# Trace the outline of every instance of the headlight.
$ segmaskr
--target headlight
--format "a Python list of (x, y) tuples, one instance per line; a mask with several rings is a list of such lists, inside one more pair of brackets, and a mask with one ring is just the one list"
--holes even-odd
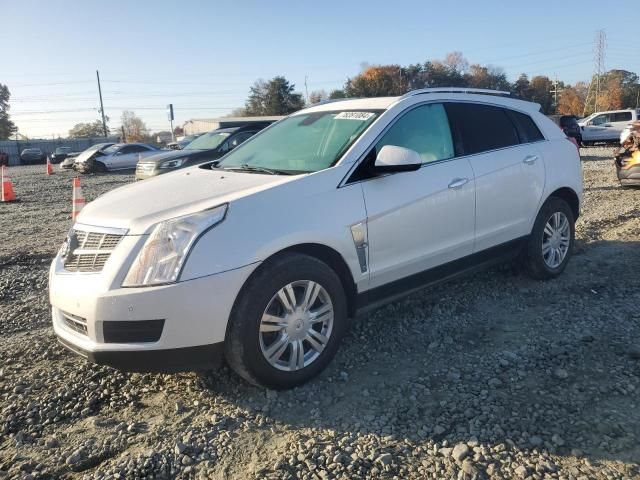
[(122, 286), (129, 287), (150, 286), (176, 282), (189, 251), (200, 235), (224, 220), (229, 205), (225, 204), (215, 208), (190, 215), (179, 217), (162, 222), (156, 225), (130, 268)]
[(188, 158), (179, 158), (181, 159), (177, 159), (166, 161), (164, 162), (159, 165), (159, 168), (164, 169), (177, 168), (181, 166), (186, 162)]

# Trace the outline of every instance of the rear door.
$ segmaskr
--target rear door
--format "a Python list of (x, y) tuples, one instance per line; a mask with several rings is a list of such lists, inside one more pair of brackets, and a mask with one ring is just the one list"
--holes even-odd
[(468, 103), (446, 103), (453, 126), (457, 146), (462, 149), (473, 170), (475, 181), (475, 196), (476, 204), (474, 252), (481, 251), (510, 241), (529, 234), (531, 217), (535, 214), (544, 189), (545, 173), (543, 160), (535, 142), (543, 139), (542, 134), (528, 115), (492, 105)]
[(614, 130), (614, 133), (611, 139), (618, 139), (623, 130), (632, 122), (633, 116), (631, 111), (621, 111), (619, 112), (614, 112), (611, 116), (611, 120), (612, 130)]

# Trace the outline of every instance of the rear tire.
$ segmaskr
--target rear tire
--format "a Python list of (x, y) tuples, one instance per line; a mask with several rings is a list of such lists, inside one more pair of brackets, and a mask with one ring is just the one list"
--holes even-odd
[(252, 384), (273, 389), (288, 389), (304, 383), (319, 374), (334, 357), (347, 326), (347, 306), (346, 297), (340, 277), (327, 265), (314, 257), (296, 253), (280, 255), (262, 265), (249, 279), (236, 300), (228, 324), (225, 342), (225, 358), (233, 370)]
[(528, 240), (525, 252), (525, 266), (530, 276), (539, 280), (555, 278), (563, 272), (571, 256), (575, 239), (575, 221), (573, 212), (567, 202), (557, 197), (550, 197), (543, 205), (539, 212)]

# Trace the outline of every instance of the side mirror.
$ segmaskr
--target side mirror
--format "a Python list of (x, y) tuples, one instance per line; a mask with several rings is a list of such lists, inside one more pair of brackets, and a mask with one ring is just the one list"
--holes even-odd
[(414, 171), (419, 169), (422, 165), (422, 159), (417, 151), (402, 147), (391, 145), (385, 145), (379, 152), (375, 162), (375, 171), (381, 173), (388, 173)]

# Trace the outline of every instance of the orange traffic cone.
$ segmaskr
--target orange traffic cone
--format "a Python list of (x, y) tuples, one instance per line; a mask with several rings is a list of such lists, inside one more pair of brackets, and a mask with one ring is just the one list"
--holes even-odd
[(80, 177), (73, 177), (73, 185), (72, 208), (72, 220), (75, 220), (84, 206), (85, 202), (80, 183)]
[(51, 175), (55, 172), (53, 172), (53, 168), (50, 159), (50, 157), (51, 156), (47, 155), (46, 160), (46, 171), (47, 175)]
[(1, 202), (9, 202), (17, 200), (15, 195), (11, 181), (9, 177), (8, 171), (8, 167), (3, 165), (1, 169), (1, 182), (2, 180), (1, 189)]

